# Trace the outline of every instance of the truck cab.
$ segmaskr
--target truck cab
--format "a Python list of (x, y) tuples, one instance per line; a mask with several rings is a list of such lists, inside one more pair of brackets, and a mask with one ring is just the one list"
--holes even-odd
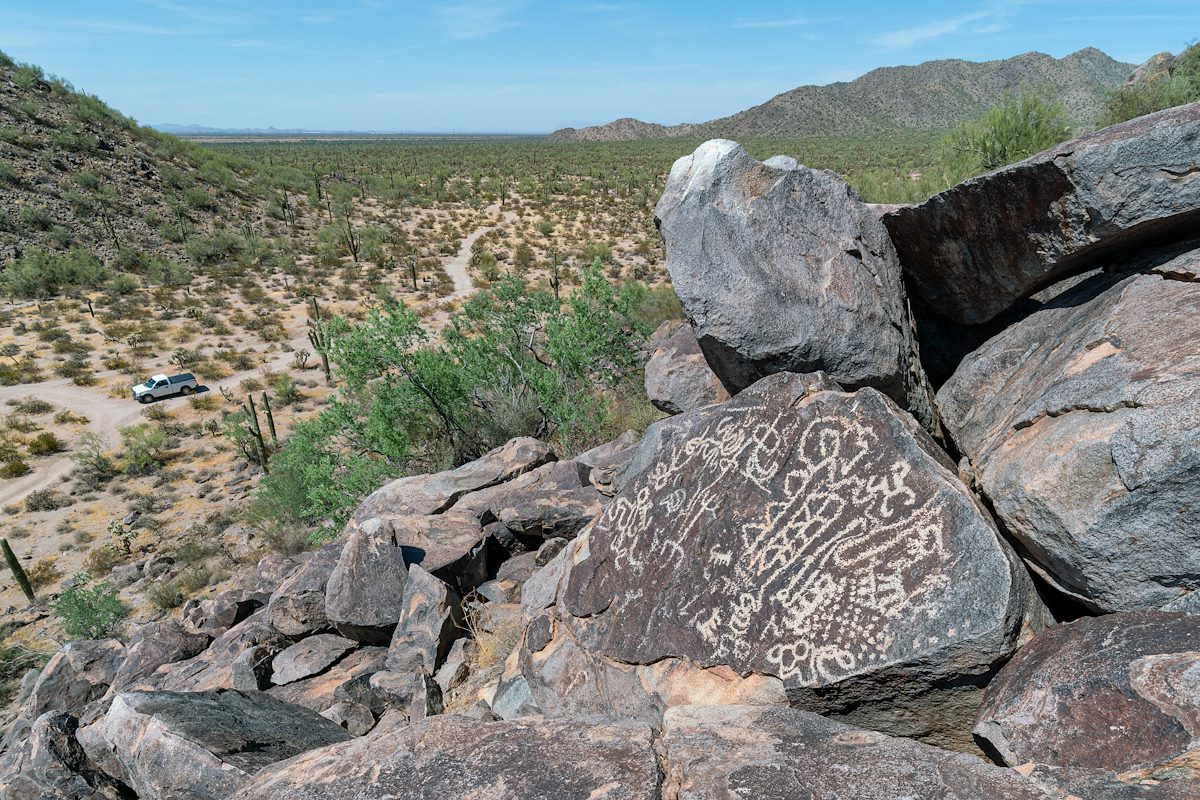
[(142, 403), (152, 402), (158, 398), (177, 394), (190, 395), (198, 389), (197, 381), (192, 373), (183, 373), (175, 375), (157, 374), (152, 376), (144, 382), (131, 387), (132, 397)]

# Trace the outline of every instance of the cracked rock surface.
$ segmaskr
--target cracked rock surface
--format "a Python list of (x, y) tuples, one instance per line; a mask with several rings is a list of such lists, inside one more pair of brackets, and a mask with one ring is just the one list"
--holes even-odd
[(1009, 531), (1020, 541), (1033, 568), (1061, 589), (1095, 610), (1114, 611), (1157, 607), (1200, 585), (1200, 352), (1200, 284), (1163, 277), (1163, 273), (1186, 272), (1200, 260), (1200, 251), (1191, 251), (1160, 263), (1151, 273), (1125, 276), (1098, 273), (995, 337), (969, 356), (938, 393), (939, 408), (949, 434), (973, 465), (978, 484)]

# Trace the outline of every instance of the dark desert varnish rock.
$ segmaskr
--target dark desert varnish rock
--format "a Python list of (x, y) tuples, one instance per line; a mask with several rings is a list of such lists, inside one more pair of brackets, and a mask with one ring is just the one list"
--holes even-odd
[(984, 323), (1054, 281), (1102, 262), (1114, 252), (1180, 231), (1195, 230), (1200, 213), (1200, 102), (1137, 118), (1064, 143), (1031, 158), (955, 186), (919, 205), (902, 207), (883, 216), (912, 289), (933, 312), (962, 324)]
[(526, 585), (525, 630), (517, 674), (510, 670), (507, 683), (525, 681), (535, 703), (547, 713), (612, 711), (651, 718), (664, 706), (700, 702), (786, 702), (827, 713), (852, 711), (855, 724), (963, 745), (980, 682), (1044, 621), (1044, 611), (1021, 564), (1001, 540), (986, 513), (956, 477), (948, 460), (912, 419), (874, 389), (844, 394), (822, 376), (781, 375), (769, 377), (727, 403), (671, 419), (677, 429), (589, 530), (545, 568), (546, 578)]
[(988, 687), (974, 732), (998, 761), (1009, 765), (1038, 764), (1035, 778), (1084, 797), (1133, 797), (1130, 786), (1162, 784), (1161, 790), (1147, 788), (1145, 797), (1200, 797), (1200, 754), (1192, 745), (1200, 731), (1200, 696), (1196, 688), (1200, 673), (1200, 618), (1192, 615), (1157, 611), (1139, 611), (1083, 619), (1048, 629), (1023, 648)]

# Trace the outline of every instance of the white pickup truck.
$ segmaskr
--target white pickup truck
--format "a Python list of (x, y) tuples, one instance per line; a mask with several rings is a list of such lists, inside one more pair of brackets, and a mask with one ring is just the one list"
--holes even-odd
[(176, 394), (190, 395), (199, 389), (196, 379), (190, 372), (170, 376), (159, 374), (153, 376), (143, 383), (135, 385), (131, 387), (133, 398), (141, 403), (149, 403), (159, 398)]

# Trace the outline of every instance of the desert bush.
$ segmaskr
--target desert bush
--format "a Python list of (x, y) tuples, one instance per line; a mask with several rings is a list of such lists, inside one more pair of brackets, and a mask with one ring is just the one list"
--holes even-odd
[(5, 624), (0, 630), (0, 705), (7, 706), (15, 696), (21, 679), (28, 670), (39, 668), (47, 661), (47, 655), (11, 641), (9, 637), (13, 625)]
[(55, 556), (48, 556), (33, 563), (27, 571), (27, 577), (32, 587), (36, 589), (49, 585), (61, 577), (61, 573), (57, 568)]
[(172, 580), (160, 580), (146, 589), (145, 596), (148, 602), (157, 609), (165, 611), (179, 607), (184, 602), (184, 595), (178, 584)]
[(8, 401), (7, 404), (14, 408), (17, 413), (33, 415), (38, 415), (48, 413), (54, 410), (54, 406), (46, 401), (36, 397), (30, 396), (14, 401)]
[(31, 467), (23, 460), (19, 458), (12, 458), (4, 462), (0, 467), (0, 479), (9, 479), (24, 476), (32, 471)]
[(294, 379), (289, 375), (284, 373), (275, 377), (271, 383), (272, 395), (279, 405), (286, 406), (293, 404), (302, 398), (301, 394)]
[(112, 588), (106, 583), (91, 584), (91, 577), (86, 573), (80, 573), (75, 576), (76, 585), (62, 593), (52, 605), (52, 609), (59, 618), (67, 635), (75, 639), (97, 639), (110, 637), (119, 632), (128, 613)]
[(141, 423), (120, 429), (124, 451), (122, 455), (122, 469), (127, 474), (145, 474), (161, 468), (163, 461), (163, 451), (168, 434), (162, 428), (148, 423)]
[(1053, 99), (1045, 90), (1027, 90), (1018, 95), (1009, 93), (1004, 96), (1001, 105), (988, 111), (978, 121), (963, 125), (948, 134), (944, 144), (952, 155), (951, 159), (966, 174), (990, 171), (1033, 155), (1069, 138), (1071, 134), (1062, 104)]
[(104, 544), (90, 551), (84, 560), (84, 568), (89, 574), (97, 576), (107, 576), (113, 568), (129, 561), (132, 555), (125, 553), (123, 548), (108, 544)]
[(1168, 108), (1200, 100), (1200, 43), (1194, 43), (1178, 56), (1167, 74), (1136, 84), (1119, 87), (1106, 98), (1104, 111), (1098, 121), (1101, 126), (1111, 125)]
[(28, 512), (50, 511), (69, 506), (73, 501), (68, 497), (53, 489), (45, 489), (31, 492), (25, 499), (25, 507)]
[(110, 271), (89, 252), (77, 247), (59, 255), (35, 247), (25, 251), (19, 260), (8, 265), (0, 274), (0, 288), (11, 295), (24, 298), (36, 298), (50, 296), (72, 289), (97, 289), (111, 276)]
[(48, 455), (62, 451), (66, 446), (56, 435), (48, 431), (36, 435), (29, 441), (27, 446), (30, 454), (36, 456)]

